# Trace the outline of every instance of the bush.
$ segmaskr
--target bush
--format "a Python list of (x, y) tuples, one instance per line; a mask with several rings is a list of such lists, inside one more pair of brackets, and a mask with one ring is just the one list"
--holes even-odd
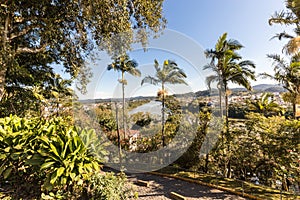
[[(15, 199), (22, 198), (28, 199), (33, 190), (35, 193), (33, 198), (54, 199), (76, 199), (84, 195), (88, 195), (87, 188), (95, 188), (95, 186), (89, 187), (96, 181), (90, 177), (95, 177), (100, 171), (100, 164), (103, 153), (103, 149), (99, 145), (101, 143), (94, 130), (90, 130), (80, 129), (70, 125), (68, 120), (60, 118), (54, 118), (48, 121), (42, 119), (34, 118), (30, 119), (20, 118), (16, 116), (12, 116), (4, 118), (0, 118), (0, 173), (1, 186), (6, 183), (6, 187), (15, 187), (11, 190), (11, 194)], [(116, 181), (109, 186), (110, 189), (114, 183), (119, 187), (123, 186), (117, 182), (121, 179), (116, 178)], [(121, 188), (118, 188), (118, 192), (122, 192)]]
[(121, 200), (129, 198), (130, 193), (131, 189), (130, 190), (129, 185), (125, 185), (127, 180), (125, 174), (121, 172), (116, 176), (112, 173), (108, 173), (104, 174), (98, 173), (94, 174), (89, 181), (90, 185), (89, 186), (89, 198), (87, 199), (96, 200)]

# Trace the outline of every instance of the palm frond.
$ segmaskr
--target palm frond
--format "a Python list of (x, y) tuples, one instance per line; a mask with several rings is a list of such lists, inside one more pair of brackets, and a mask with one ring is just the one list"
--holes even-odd
[(286, 11), (281, 11), (279, 12), (275, 12), (273, 16), (272, 15), (270, 19), (269, 20), (269, 25), (278, 24), (289, 25), (294, 24), (298, 22), (298, 20), (293, 13)]
[(147, 76), (141, 81), (141, 85), (143, 85), (145, 83), (149, 83), (155, 85), (157, 85), (159, 82), (159, 80), (151, 76)]
[(138, 77), (142, 76), (141, 75), (141, 74), (140, 70), (139, 70), (135, 68), (130, 68), (127, 72), (132, 75)]
[(223, 35), (219, 37), (219, 38), (215, 46), (216, 51), (220, 51), (224, 46), (224, 43), (226, 43), (227, 33), (225, 33), (227, 32), (223, 33)]
[(243, 46), (238, 40), (233, 39), (229, 39), (227, 43), (227, 44), (229, 48), (229, 49), (234, 50), (238, 50), (244, 47)]
[(215, 75), (209, 75), (211, 76), (207, 76), (206, 79), (206, 83), (209, 89), (210, 91), (211, 89), (211, 84), (214, 82), (218, 82), (219, 80), (219, 76)]
[(279, 33), (274, 36), (269, 40), (271, 40), (275, 38), (278, 38), (279, 40), (286, 39), (290, 39), (295, 37), (285, 32), (281, 32), (283, 33)]
[(158, 61), (155, 59), (154, 62), (155, 63), (154, 66), (157, 72), (160, 70)]

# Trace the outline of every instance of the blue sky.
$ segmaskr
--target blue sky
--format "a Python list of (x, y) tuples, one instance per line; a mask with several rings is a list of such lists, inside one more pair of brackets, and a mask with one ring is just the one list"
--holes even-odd
[[(155, 95), (159, 87), (148, 85), (141, 86), (140, 81), (146, 74), (154, 75), (153, 60), (156, 58), (161, 64), (166, 59), (171, 59), (176, 61), (180, 67), (182, 67), (188, 76), (187, 81), (188, 85), (183, 87), (178, 85), (168, 87), (169, 93), (177, 93), (189, 91), (196, 91), (206, 89), (205, 80), (205, 76), (210, 73), (202, 70), (203, 66), (208, 62), (203, 55), (203, 50), (213, 48), (217, 40), (224, 32), (228, 32), (228, 38), (236, 39), (246, 47), (240, 51), (243, 59), (252, 60), (256, 65), (256, 74), (263, 72), (267, 72), (272, 73), (273, 69), (271, 60), (267, 59), (266, 54), (275, 53), (280, 54), (285, 41), (279, 41), (276, 39), (270, 40), (275, 34), (287, 29), (287, 27), (277, 25), (269, 26), (268, 21), (270, 17), (275, 11), (279, 11), (285, 8), (284, 0), (166, 0), (163, 8), (165, 17), (168, 20), (167, 29), (161, 38), (157, 40), (150, 40), (148, 52), (144, 52), (141, 47), (135, 46), (130, 55), (133, 59), (137, 60), (140, 69), (143, 73), (142, 77), (136, 78), (129, 75), (125, 77), (128, 81), (125, 92), (127, 97), (146, 95)], [(85, 96), (80, 96), (80, 98), (98, 98), (121, 97), (121, 88), (117, 81), (120, 76), (117, 72), (111, 71), (106, 71), (106, 67), (112, 61), (103, 53), (100, 61), (93, 67), (94, 77), (88, 87), (89, 93)], [(258, 82), (252, 82), (253, 85), (263, 83), (275, 83), (270, 80), (264, 80), (258, 79)]]

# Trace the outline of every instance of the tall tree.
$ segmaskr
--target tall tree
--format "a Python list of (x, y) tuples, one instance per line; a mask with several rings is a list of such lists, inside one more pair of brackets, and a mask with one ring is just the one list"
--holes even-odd
[(300, 44), (300, 1), (298, 0), (286, 0), (286, 9), (279, 12), (275, 12), (273, 16), (269, 19), (269, 24), (271, 25), (276, 24), (280, 24), (289, 26), (293, 26), (295, 27), (294, 31), (296, 35), (294, 35), (284, 32), (277, 34), (275, 37), (279, 39), (279, 40), (284, 39), (289, 39), (288, 43), (284, 46), (283, 51), (284, 51), (288, 54), (293, 55), (298, 53), (299, 52)]
[(127, 85), (127, 81), (124, 76), (125, 76), (125, 73), (128, 73), (134, 76), (141, 76), (141, 72), (137, 69), (138, 63), (134, 60), (130, 60), (129, 56), (126, 54), (114, 58), (114, 62), (113, 63), (108, 65), (107, 69), (110, 70), (120, 71), (122, 76), (120, 80), (119, 78), (119, 81), (122, 85), (122, 100), (123, 104), (122, 108), (123, 114), (123, 122), (124, 140), (126, 136), (126, 129), (125, 110), (125, 85)]
[(187, 77), (183, 70), (178, 67), (177, 63), (171, 60), (165, 60), (162, 67), (160, 67), (158, 62), (155, 58), (154, 65), (156, 72), (155, 77), (147, 75), (142, 81), (141, 84), (142, 85), (145, 83), (149, 83), (154, 85), (161, 84), (161, 89), (159, 92), (160, 96), (161, 94), (162, 102), (162, 121), (161, 119), (162, 127), (162, 131), (161, 129), (162, 137), (162, 142), (164, 147), (165, 145), (164, 127), (165, 115), (165, 97), (167, 93), (166, 89), (165, 88), (165, 84), (187, 84), (184, 79), (185, 78)]
[(151, 34), (156, 33), (163, 29), (166, 22), (162, 14), (162, 8), (163, 0), (152, 1), (146, 0), (137, 0), (133, 1), (129, 0), (120, 1), (106, 0), (86, 0), (82, 1), (66, 0), (57, 0), (53, 1), (43, 0), (39, 1), (15, 0), (9, 0), (0, 2), (0, 101), (8, 87), (12, 90), (16, 88), (27, 88), (39, 82), (41, 84), (53, 74), (53, 70), (50, 64), (61, 64), (64, 68), (65, 72), (70, 74), (74, 78), (78, 77), (81, 80), (77, 86), (84, 89), (88, 77), (85, 75), (86, 69), (85, 61), (94, 49), (107, 50), (111, 53), (125, 51), (130, 48), (130, 44), (134, 41), (141, 42), (146, 45), (147, 37)]
[[(242, 86), (251, 91), (251, 85), (249, 79), (255, 80), (254, 70), (253, 72), (250, 68), (255, 68), (255, 64), (248, 60), (242, 60), (242, 57), (235, 52), (243, 47), (237, 40), (227, 40), (227, 33), (224, 33), (218, 40), (215, 46), (215, 49), (205, 50), (206, 57), (211, 59), (211, 61), (208, 65), (204, 66), (204, 69), (211, 69), (215, 74), (207, 77), (207, 82), (210, 89), (211, 82), (216, 82), (219, 86), (219, 91), (220, 97), (222, 94), (221, 90), (224, 89), (225, 103), (225, 115), (226, 131), (225, 136), (228, 141), (230, 136), (229, 133), (228, 106), (228, 86), (229, 82), (231, 82)], [(229, 160), (228, 175), (230, 177), (230, 162)]]
[(288, 91), (290, 98), (291, 103), (293, 104), (293, 108), (294, 116), (295, 118), (296, 110), (296, 104), (299, 103), (300, 93), (300, 54), (297, 54), (291, 57), (291, 61), (289, 62), (288, 62), (283, 58), (279, 55), (275, 54), (269, 54), (271, 55), (266, 55), (273, 60), (274, 70), (275, 74), (273, 75), (266, 73), (262, 73), (261, 76), (265, 77), (269, 77), (279, 82)]
[(215, 49), (209, 49), (205, 51), (205, 54), (207, 58), (211, 59), (211, 61), (208, 65), (204, 66), (204, 69), (211, 69), (218, 75), (212, 75), (206, 78), (207, 86), (208, 84), (209, 89), (211, 89), (211, 83), (216, 81), (218, 88), (219, 92), (220, 110), (220, 114), (222, 118), (223, 116), (222, 95), (222, 90), (224, 90), (224, 86), (222, 80), (222, 66), (224, 61), (223, 61), (226, 55), (233, 54), (233, 56), (239, 56), (233, 52), (235, 51), (233, 50), (237, 50), (243, 47), (242, 46), (237, 40), (227, 40), (227, 33), (224, 33), (218, 40), (215, 46)]

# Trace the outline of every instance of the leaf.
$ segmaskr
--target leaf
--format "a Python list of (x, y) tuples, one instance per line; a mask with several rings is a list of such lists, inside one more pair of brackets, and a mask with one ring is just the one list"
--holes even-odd
[(8, 167), (3, 173), (4, 180), (5, 179), (7, 179), (11, 173), (11, 172), (13, 168), (12, 166)]
[(70, 176), (72, 180), (74, 180), (76, 176), (76, 174), (75, 173), (71, 173)]
[(19, 159), (21, 154), (23, 153), (21, 152), (15, 152), (10, 155), (10, 156), (12, 159), (13, 160), (18, 160)]
[(58, 177), (57, 175), (57, 171), (53, 172), (55, 173), (52, 173), (50, 180), (50, 184), (52, 184), (53, 185), (56, 181)]
[(55, 163), (57, 162), (52, 161), (51, 162), (47, 162), (43, 164), (42, 165), (40, 169), (41, 170), (46, 169), (50, 167)]
[(4, 152), (9, 153), (11, 148), (10, 147), (6, 147), (4, 150)]
[(5, 160), (3, 159), (7, 158), (6, 154), (0, 154), (0, 160)]
[(65, 169), (64, 167), (59, 167), (61, 168), (57, 169), (57, 176), (59, 177), (64, 173)]
[(6, 169), (6, 165), (3, 164), (0, 168), (0, 175), (2, 175), (3, 171)]
[(25, 161), (25, 164), (30, 165), (41, 165), (44, 160), (39, 154), (36, 154), (32, 156), (33, 157)]
[(51, 143), (50, 142), (50, 147), (53, 153), (60, 158), (60, 156), (58, 152), (56, 147)]

